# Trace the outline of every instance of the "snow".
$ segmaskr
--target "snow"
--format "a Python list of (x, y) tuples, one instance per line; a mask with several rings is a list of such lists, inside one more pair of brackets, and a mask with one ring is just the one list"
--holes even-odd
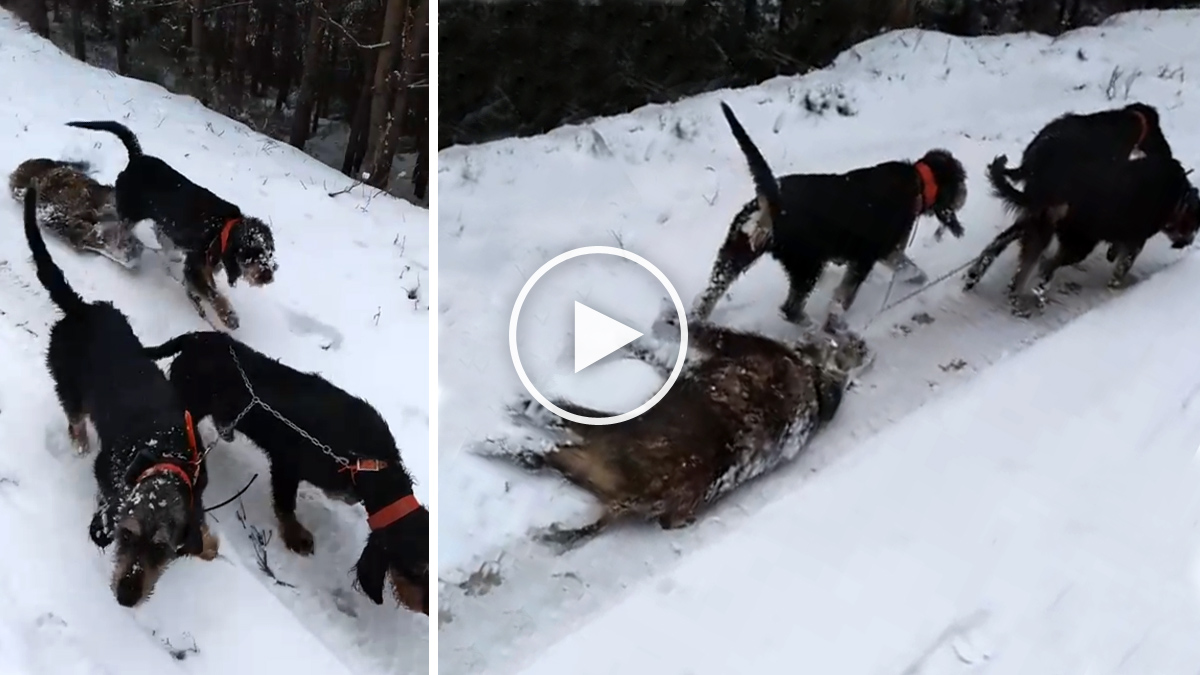
[[(445, 149), (439, 155), (439, 500), (454, 507), (439, 514), (439, 665), (442, 673), (512, 672), (545, 656), (531, 672), (563, 671), (566, 658), (593, 672), (747, 672), (791, 670), (854, 672), (902, 671), (940, 639), (966, 653), (925, 672), (947, 672), (985, 651), (1015, 670), (1026, 654), (1052, 665), (1044, 672), (1086, 672), (1085, 647), (1101, 639), (1096, 664), (1145, 635), (1144, 653), (1129, 658), (1127, 672), (1175, 672), (1193, 647), (1164, 652), (1175, 631), (1193, 628), (1193, 594), (1161, 595), (1193, 576), (1185, 567), (1195, 546), (1180, 447), (1190, 456), (1200, 436), (1179, 404), (1200, 377), (1200, 363), (1172, 344), (1189, 336), (1181, 296), (1192, 261), (1155, 280), (1186, 257), (1155, 238), (1133, 268), (1140, 281), (1118, 302), (1104, 286), (1111, 268), (1100, 254), (1056, 277), (1046, 313), (1027, 322), (1010, 316), (1002, 297), (1016, 257), (1010, 249), (970, 295), (961, 292), (961, 270), (1010, 219), (985, 187), (984, 168), (998, 153), (1016, 157), (1038, 128), (1062, 112), (1099, 110), (1139, 99), (1158, 106), (1167, 138), (1187, 167), (1200, 162), (1200, 138), (1193, 123), (1200, 91), (1186, 75), (1200, 68), (1199, 12), (1136, 12), (1055, 39), (1031, 34), (967, 39), (914, 30), (887, 33), (847, 50), (830, 68), (558, 129), (544, 136)], [(734, 214), (753, 193), (749, 173), (717, 106), (729, 102), (776, 172), (840, 172), (944, 146), (967, 165), (970, 195), (960, 216), (967, 236), (935, 243), (933, 221), (922, 222), (908, 254), (938, 283), (921, 293), (877, 270), (846, 317), (879, 355), (832, 425), (791, 465), (734, 493), (692, 528), (666, 533), (653, 526), (621, 528), (559, 558), (529, 540), (528, 531), (554, 522), (585, 523), (596, 514), (596, 502), (557, 479), (535, 476), (472, 455), (471, 447), (487, 439), (519, 439), (503, 408), (522, 393), (504, 339), (512, 303), (528, 275), (553, 256), (578, 246), (621, 245), (660, 267), (687, 301), (703, 291), (716, 250)], [(617, 268), (568, 269), (544, 296), (521, 356), (527, 371), (560, 369), (569, 334), (565, 318), (572, 295), (598, 295), (589, 305), (642, 331), (657, 312), (663, 290)], [(797, 332), (778, 315), (787, 283), (777, 263), (764, 260), (734, 285), (712, 320), (786, 339)], [(584, 382), (541, 381), (590, 405), (636, 405), (657, 387), (627, 365), (601, 362)], [(819, 312), (842, 271), (832, 268), (809, 305)], [(1066, 575), (1077, 586), (1048, 615), (1026, 609), (1053, 606)], [(1148, 405), (1122, 408), (1118, 396), (1138, 394)], [(1111, 619), (1116, 607), (1131, 607), (1127, 627)], [(999, 553), (988, 545), (1007, 537), (1015, 543)]]
[[(181, 560), (160, 578), (154, 596), (136, 610), (119, 607), (109, 587), (112, 550), (100, 552), (86, 536), (96, 493), (90, 458), (76, 457), (66, 436), (66, 424), (43, 363), (48, 328), (60, 315), (36, 280), (21, 226), (21, 206), (5, 198), (0, 207), (0, 340), (5, 352), (0, 400), (0, 536), (5, 553), (0, 564), (0, 672), (8, 674), (292, 672), (342, 674), (427, 673), (429, 620), (387, 603), (380, 607), (352, 588), (352, 571), (368, 532), (363, 508), (329, 500), (308, 486), (301, 488), (298, 516), (315, 534), (318, 551), (309, 559), (290, 554), (275, 535), (265, 549), (278, 583), (259, 570), (250, 528), (275, 531), (265, 457), (242, 440), (217, 446), (209, 456), (210, 480), (205, 502), (213, 505), (233, 495), (256, 473), (260, 476), (240, 499), (246, 523), (239, 522), (237, 502), (210, 514), (222, 551), (216, 561)], [(272, 225), (280, 266), (275, 283), (263, 288), (222, 286), (243, 319), (236, 337), (300, 370), (316, 372), (373, 404), (387, 419), (424, 504), (429, 501), (428, 420), (428, 212), (364, 188), (330, 198), (352, 181), (313, 159), (149, 83), (126, 79), (75, 61), (0, 10), (0, 138), (0, 167), (6, 175), (23, 159), (40, 156), (92, 160), (100, 180), (112, 183), (127, 157), (115, 137), (64, 127), (70, 119), (116, 119), (133, 128), (148, 151)], [(98, 256), (75, 254), (55, 239), (47, 244), (73, 286), (87, 299), (109, 299), (125, 312), (144, 343), (157, 344), (183, 331), (208, 329), (152, 250), (133, 274)], [(205, 441), (214, 436), (208, 423), (200, 427)], [(420, 281), (416, 301), (404, 292)], [(138, 228), (154, 247), (148, 226)]]

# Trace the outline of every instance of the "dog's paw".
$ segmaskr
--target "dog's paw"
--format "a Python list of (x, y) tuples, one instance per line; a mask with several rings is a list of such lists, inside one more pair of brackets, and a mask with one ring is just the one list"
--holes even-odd
[(1045, 306), (1046, 302), (1044, 296), (1037, 294), (1030, 294), (1026, 295), (1018, 295), (1010, 297), (1011, 310), (1013, 315), (1019, 318), (1030, 318), (1042, 310)]
[(925, 285), (928, 281), (928, 275), (922, 269), (915, 267), (911, 267), (902, 269), (896, 273), (897, 279), (902, 283), (913, 285)]
[(231, 330), (237, 330), (240, 325), (240, 320), (236, 312), (231, 308), (218, 309), (218, 316), (225, 327)]
[(314, 552), (315, 546), (314, 538), (311, 532), (297, 521), (286, 524), (281, 524), (281, 534), (286, 547), (291, 551), (302, 556), (309, 556)]
[(219, 553), (220, 542), (218, 537), (210, 532), (206, 528), (202, 535), (203, 545), (202, 549), (198, 556), (201, 560), (210, 561), (216, 559)]
[(103, 513), (98, 511), (94, 514), (89, 527), (89, 536), (93, 543), (100, 548), (103, 549), (112, 543), (113, 537), (111, 528), (105, 520)]
[(804, 311), (785, 304), (779, 309), (785, 321), (794, 325), (803, 330), (810, 330), (816, 326), (811, 318)]

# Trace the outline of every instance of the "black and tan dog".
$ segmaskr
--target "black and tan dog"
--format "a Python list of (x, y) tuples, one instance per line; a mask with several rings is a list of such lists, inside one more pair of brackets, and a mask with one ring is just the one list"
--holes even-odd
[[(1107, 258), (1115, 264), (1109, 287), (1115, 289), (1124, 286), (1131, 267), (1147, 241), (1161, 231), (1177, 250), (1193, 243), (1200, 224), (1200, 195), (1177, 160), (1160, 155), (1148, 155), (1132, 160), (1104, 160), (1079, 164), (1054, 178), (1035, 177), (1022, 192), (1008, 182), (1003, 170), (1004, 156), (998, 157), (988, 170), (994, 193), (1018, 214), (1017, 221), (993, 240), (968, 270), (968, 290), (974, 286), (998, 256), (1011, 243), (1020, 241), (1018, 268), (1009, 287), (1010, 299), (1017, 316), (1029, 316), (1044, 304), (1044, 292), (1058, 268), (1082, 262), (1101, 241), (1111, 243)], [(1059, 243), (1055, 255), (1042, 261), (1042, 255), (1056, 237)], [(1035, 271), (1039, 274), (1036, 284), (1030, 287)]]
[(136, 266), (144, 248), (142, 243), (117, 215), (113, 187), (100, 183), (90, 176), (91, 166), (86, 162), (72, 162), (41, 158), (23, 161), (9, 176), (10, 193), (15, 201), (23, 202), (25, 191), (31, 187), (36, 189), (38, 196), (38, 220), (41, 227), (79, 252), (90, 252), (102, 255), (128, 268)]
[(193, 426), (172, 385), (145, 352), (126, 317), (109, 302), (86, 302), (73, 290), (47, 250), (36, 219), (37, 190), (30, 187), (24, 196), (24, 228), (39, 280), (64, 315), (50, 330), (47, 364), (68, 422), (68, 434), (80, 453), (89, 451), (88, 422), (94, 427), (101, 445), (94, 468), (99, 491), (98, 505), (89, 530), (92, 541), (103, 548), (116, 540), (116, 563), (112, 579), (113, 592), (121, 605), (133, 607), (149, 597), (165, 568), (180, 555), (194, 555), (210, 561), (217, 554), (218, 540), (208, 532), (201, 501), (208, 477), (197, 451)]
[[(543, 540), (569, 549), (622, 519), (656, 520), (665, 530), (691, 525), (701, 510), (752, 479), (772, 471), (799, 455), (813, 435), (836, 416), (851, 378), (870, 364), (872, 357), (863, 339), (849, 332), (824, 332), (793, 344), (703, 323), (689, 322), (689, 362), (676, 384), (656, 406), (635, 419), (617, 425), (599, 426), (579, 424), (548, 415), (538, 404), (525, 400), (513, 410), (518, 423), (545, 431), (548, 450), (491, 446), (480, 449), (481, 454), (505, 458), (532, 470), (552, 469), (601, 500), (604, 511), (594, 523), (570, 530), (556, 525), (540, 535)], [(669, 368), (658, 357), (666, 352), (656, 337), (641, 337), (629, 351), (664, 372)], [(577, 414), (594, 417), (611, 415), (559, 400), (556, 405)]]
[(802, 325), (809, 324), (804, 305), (828, 263), (844, 264), (848, 267), (829, 307), (831, 321), (840, 325), (842, 315), (852, 304), (859, 289), (877, 263), (882, 263), (916, 283), (924, 282), (925, 274), (903, 253), (918, 217), (932, 213), (940, 222), (937, 237), (947, 228), (957, 238), (964, 234), (956, 215), (968, 196), (963, 166), (946, 150), (932, 150), (915, 162), (891, 161), (841, 174), (787, 174), (777, 181), (766, 162), (728, 106), (722, 102), (722, 110), (749, 165), (758, 198), (746, 204), (735, 217), (715, 261), (707, 288), (693, 308), (693, 317), (704, 321), (733, 282), (764, 254), (771, 254), (784, 268), (790, 280), (789, 294), (781, 309), (786, 320)]
[[(385, 578), (390, 578), (396, 598), (410, 609), (428, 614), (428, 546), (429, 513), (413, 496), (413, 482), (404, 465), (386, 421), (369, 403), (349, 394), (318, 375), (297, 371), (220, 332), (197, 332), (180, 335), (159, 346), (147, 348), (146, 354), (155, 360), (175, 356), (170, 366), (170, 380), (197, 421), (209, 416), (228, 442), (236, 429), (266, 453), (270, 463), (273, 500), (282, 538), (288, 549), (305, 556), (314, 550), (313, 534), (296, 519), (297, 492), (301, 482), (310, 483), (336, 499), (365, 506), (371, 532), (355, 568), (360, 587), (375, 603), (381, 603)], [(250, 406), (255, 395), (279, 416), (260, 405)]]
[(277, 270), (274, 240), (270, 228), (261, 220), (243, 214), (238, 207), (191, 181), (161, 159), (144, 153), (134, 132), (114, 121), (89, 122), (69, 122), (67, 126), (113, 133), (123, 144), (129, 153), (129, 163), (118, 176), (115, 184), (117, 212), (130, 225), (146, 219), (154, 220), (156, 234), (168, 254), (178, 250), (184, 257), (184, 281), (188, 296), (202, 317), (206, 316), (202, 301), (209, 301), (223, 324), (235, 330), (240, 322), (228, 299), (215, 287), (214, 274), (223, 266), (231, 287), (243, 276), (255, 287), (271, 283)]

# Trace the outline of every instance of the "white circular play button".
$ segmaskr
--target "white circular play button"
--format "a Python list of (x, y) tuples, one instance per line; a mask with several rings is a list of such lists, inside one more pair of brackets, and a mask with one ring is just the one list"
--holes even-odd
[[(570, 250), (555, 257), (540, 267), (527, 281), (519, 293), (511, 314), (509, 328), (509, 349), (516, 371), (523, 385), (536, 401), (558, 416), (581, 424), (594, 425), (611, 425), (632, 419), (644, 413), (661, 401), (678, 379), (685, 362), (688, 335), (685, 309), (678, 292), (658, 268), (642, 257), (623, 249), (606, 246), (589, 246)], [(555, 267), (569, 260), (589, 255), (615, 256), (635, 263), (650, 273), (666, 290), (677, 313), (680, 336), (676, 361), (667, 379), (654, 395), (637, 407), (622, 414), (603, 417), (590, 417), (570, 412), (556, 405), (534, 387), (522, 363), (518, 347), (518, 323), (522, 307), (533, 286)], [(644, 333), (576, 300), (574, 304), (574, 370), (576, 374), (641, 337)]]

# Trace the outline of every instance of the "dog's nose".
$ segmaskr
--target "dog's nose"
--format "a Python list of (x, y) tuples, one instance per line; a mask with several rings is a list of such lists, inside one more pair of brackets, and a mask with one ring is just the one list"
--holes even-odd
[(116, 589), (116, 598), (119, 604), (125, 607), (134, 607), (141, 599), (141, 585), (140, 580), (128, 577), (124, 577), (119, 582)]
[(267, 268), (263, 269), (260, 275), (262, 282), (267, 283), (273, 281), (273, 269)]

